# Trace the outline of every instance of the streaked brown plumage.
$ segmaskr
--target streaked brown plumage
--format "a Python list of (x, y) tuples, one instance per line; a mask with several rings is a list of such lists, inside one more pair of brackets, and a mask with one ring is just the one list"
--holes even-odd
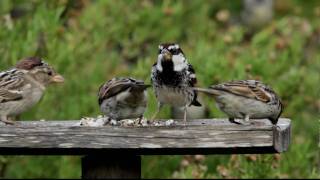
[(99, 88), (98, 99), (99, 106), (101, 111), (107, 116), (113, 119), (118, 120), (132, 118), (142, 118), (146, 108), (147, 103), (147, 99), (146, 90), (151, 85), (145, 85), (143, 81), (130, 78), (113, 78), (105, 83)]
[(16, 116), (28, 110), (34, 105), (39, 102), (47, 86), (52, 83), (59, 83), (64, 81), (63, 77), (55, 72), (55, 70), (41, 59), (36, 57), (31, 57), (23, 59), (17, 63), (15, 67), (9, 70), (0, 72), (0, 118), (2, 122), (9, 124), (13, 124), (13, 121), (8, 120), (8, 117)]
[(229, 117), (230, 121), (235, 122), (234, 119), (237, 118), (245, 119), (247, 122), (250, 118), (259, 119), (267, 118), (274, 124), (276, 124), (282, 112), (283, 107), (280, 99), (272, 89), (259, 81), (253, 80), (239, 80), (220, 84), (211, 86), (208, 88), (193, 88), (196, 90), (213, 96), (220, 110), (226, 113)]

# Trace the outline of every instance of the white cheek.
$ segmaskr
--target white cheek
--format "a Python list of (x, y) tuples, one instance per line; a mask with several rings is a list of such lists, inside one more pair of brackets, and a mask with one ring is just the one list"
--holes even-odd
[(184, 57), (180, 55), (173, 55), (172, 58), (174, 65), (174, 71), (180, 71), (188, 67), (187, 66), (187, 65), (186, 61)]
[(161, 54), (159, 54), (158, 57), (157, 63), (156, 67), (158, 71), (162, 72), (163, 70), (162, 66), (161, 65), (161, 59), (163, 59), (163, 55)]

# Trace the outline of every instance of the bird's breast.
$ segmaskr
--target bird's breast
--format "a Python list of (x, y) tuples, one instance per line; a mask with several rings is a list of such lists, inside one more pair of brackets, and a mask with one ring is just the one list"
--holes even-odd
[(187, 104), (189, 104), (188, 100), (189, 100), (186, 95), (186, 91), (185, 93), (184, 90), (180, 88), (166, 87), (157, 87), (156, 90), (157, 98), (161, 103), (168, 104), (175, 106), (184, 106)]
[(23, 98), (26, 102), (27, 100), (26, 104), (34, 105), (35, 104), (40, 101), (40, 100), (42, 97), (44, 93), (44, 90), (40, 89), (41, 88), (32, 87), (31, 88), (27, 88), (27, 89), (22, 92), (24, 92), (23, 94)]

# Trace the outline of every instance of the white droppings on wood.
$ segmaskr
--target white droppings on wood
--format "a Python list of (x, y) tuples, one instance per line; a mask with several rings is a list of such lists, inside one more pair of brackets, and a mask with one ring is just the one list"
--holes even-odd
[(80, 126), (99, 127), (104, 126), (109, 123), (110, 119), (109, 117), (100, 115), (96, 118), (90, 117), (85, 117), (81, 119), (79, 123), (76, 124)]
[(172, 119), (170, 119), (165, 121), (153, 120), (155, 121), (150, 121), (144, 117), (140, 119), (141, 118), (131, 119), (124, 119), (119, 121), (109, 118), (111, 117), (105, 116), (100, 115), (95, 118), (93, 117), (85, 117), (81, 119), (79, 123), (76, 123), (76, 126), (83, 126), (96, 127), (100, 127), (109, 125), (114, 126), (133, 127), (138, 127), (157, 126), (172, 126), (178, 124)]
[(120, 121), (120, 125), (123, 126), (127, 127), (130, 126), (134, 126), (135, 122), (134, 120), (130, 119), (125, 119)]
[(166, 126), (169, 126), (174, 124), (175, 123), (173, 119), (169, 119), (171, 120), (167, 120), (165, 123)]
[(158, 122), (154, 122), (153, 125), (157, 127), (161, 126), (162, 125)]

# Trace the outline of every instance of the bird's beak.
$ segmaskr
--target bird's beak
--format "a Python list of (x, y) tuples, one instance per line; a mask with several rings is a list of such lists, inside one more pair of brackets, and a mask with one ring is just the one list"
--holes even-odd
[(162, 56), (163, 54), (164, 60), (166, 60), (168, 61), (172, 59), (172, 55), (168, 50), (164, 49), (161, 51)]
[(51, 82), (58, 83), (63, 83), (64, 81), (64, 80), (63, 76), (62, 76), (58, 74), (56, 75), (51, 78)]

